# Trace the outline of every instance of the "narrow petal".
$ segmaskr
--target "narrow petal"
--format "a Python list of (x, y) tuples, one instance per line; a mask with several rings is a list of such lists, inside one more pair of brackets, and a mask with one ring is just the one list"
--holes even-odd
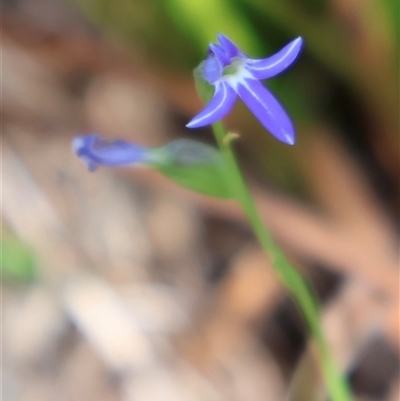
[(89, 170), (94, 171), (99, 165), (110, 166), (119, 166), (145, 162), (147, 149), (143, 147), (131, 144), (121, 140), (116, 140), (112, 141), (100, 139), (98, 135), (94, 134), (84, 136), (75, 137), (72, 144), (73, 149), (77, 155), (87, 163)]
[(195, 128), (200, 127), (211, 124), (221, 119), (229, 112), (232, 107), (234, 103), (236, 98), (236, 94), (234, 90), (224, 82), (218, 82), (215, 87), (215, 91), (214, 96), (212, 99), (201, 112), (194, 117), (186, 126), (189, 128)]
[(265, 79), (273, 77), (279, 74), (289, 67), (297, 58), (302, 48), (303, 42), (303, 38), (299, 37), (292, 41), (275, 54), (272, 56), (261, 60), (249, 59), (246, 62), (246, 69), (257, 79)]
[(279, 140), (288, 144), (293, 145), (295, 141), (295, 134), (293, 125), (289, 117), (286, 112), (271, 93), (258, 81), (253, 79), (246, 79), (239, 82), (237, 86), (237, 92), (243, 101), (266, 129)]
[(230, 59), (228, 56), (220, 46), (215, 44), (210, 44), (209, 46), (209, 50), (218, 60), (221, 64), (223, 66), (225, 66), (229, 64), (230, 63)]
[(222, 34), (218, 34), (217, 38), (222, 48), (227, 55), (228, 55), (229, 59), (233, 57), (237, 57), (242, 55), (241, 51), (239, 49), (232, 41)]

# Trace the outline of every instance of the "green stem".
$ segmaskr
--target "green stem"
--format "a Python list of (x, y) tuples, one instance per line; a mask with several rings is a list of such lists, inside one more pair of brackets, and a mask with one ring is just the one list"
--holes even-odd
[(275, 243), (271, 235), (266, 229), (263, 224), (243, 178), (234, 153), (231, 148), (229, 139), (221, 122), (218, 122), (212, 125), (214, 133), (228, 168), (228, 177), (230, 186), (235, 193), (236, 198), (239, 202), (244, 210), (249, 221), (257, 237), (270, 259), (273, 267), (282, 282), (292, 295), (302, 312), (317, 346), (323, 373), (329, 393), (331, 397), (332, 401), (352, 401), (352, 396), (350, 390), (345, 379), (340, 373), (332, 358), (326, 342), (319, 322), (320, 318), (318, 303), (311, 289), (301, 274), (295, 269), (290, 264), (280, 249)]

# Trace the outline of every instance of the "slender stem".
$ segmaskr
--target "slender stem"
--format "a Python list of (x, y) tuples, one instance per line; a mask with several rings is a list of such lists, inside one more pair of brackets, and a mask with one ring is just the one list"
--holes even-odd
[(275, 243), (271, 235), (264, 226), (243, 178), (235, 156), (232, 150), (225, 130), (221, 122), (213, 123), (213, 130), (226, 163), (228, 167), (228, 179), (231, 187), (235, 194), (236, 198), (239, 202), (244, 210), (249, 221), (257, 237), (270, 259), (273, 267), (282, 282), (292, 295), (299, 307), (308, 325), (310, 332), (316, 343), (321, 362), (322, 369), (328, 390), (330, 394), (332, 401), (352, 401), (352, 395), (345, 379), (340, 373), (333, 360), (326, 342), (319, 322), (320, 318), (318, 303), (311, 289), (301, 274), (295, 269), (290, 264), (280, 249)]

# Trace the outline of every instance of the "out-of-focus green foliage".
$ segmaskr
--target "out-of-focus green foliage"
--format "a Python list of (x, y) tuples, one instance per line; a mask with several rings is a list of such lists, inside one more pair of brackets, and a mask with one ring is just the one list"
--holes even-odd
[(20, 283), (28, 283), (33, 281), (36, 276), (36, 260), (32, 250), (23, 243), (17, 238), (8, 237), (1, 240), (2, 251), (1, 266), (2, 272), (2, 276), (6, 284), (7, 283), (13, 284)]
[(171, 17), (177, 26), (189, 37), (195, 37), (199, 47), (204, 47), (204, 43), (215, 41), (218, 33), (222, 32), (233, 40), (238, 46), (243, 48), (250, 52), (255, 52), (263, 50), (263, 48), (260, 37), (256, 34), (254, 27), (233, 1), (227, 0), (165, 0), (164, 2)]
[[(394, 34), (395, 37), (397, 41), (397, 44), (399, 44), (400, 38), (400, 2), (397, 0), (383, 0), (386, 9), (386, 13), (387, 13), (389, 18), (392, 22), (392, 27)], [(399, 51), (399, 49), (396, 50)]]
[(74, 0), (91, 20), (103, 30), (111, 39), (117, 35), (128, 45), (140, 50), (142, 54), (155, 60), (161, 60), (165, 68), (176, 69), (189, 69), (201, 56), (199, 48), (193, 45), (192, 41), (181, 33), (174, 23), (167, 15), (165, 7), (156, 0), (143, 1), (139, 0)]

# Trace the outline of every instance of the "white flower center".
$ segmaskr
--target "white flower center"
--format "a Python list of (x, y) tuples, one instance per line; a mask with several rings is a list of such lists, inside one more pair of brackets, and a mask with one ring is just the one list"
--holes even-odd
[(220, 81), (224, 81), (235, 90), (240, 82), (242, 82), (246, 79), (255, 79), (253, 75), (246, 68), (246, 60), (242, 58), (236, 58), (236, 57), (232, 59), (232, 63), (228, 66), (224, 68), (223, 74)]

